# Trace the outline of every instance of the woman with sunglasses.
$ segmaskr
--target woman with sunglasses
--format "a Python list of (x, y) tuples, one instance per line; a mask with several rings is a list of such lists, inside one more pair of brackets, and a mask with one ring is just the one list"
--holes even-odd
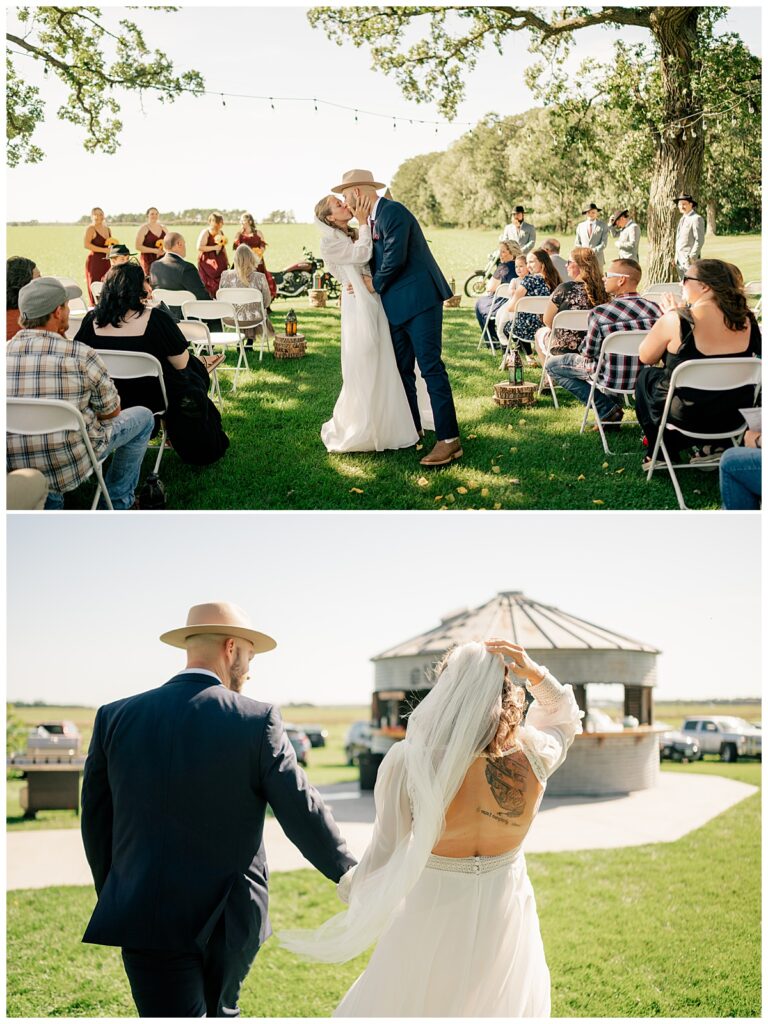
[(456, 646), (436, 668), (437, 683), (409, 717), (405, 739), (391, 747), (381, 763), (375, 788), (376, 820), (371, 841), (359, 864), (342, 877), (337, 892), (348, 908), (313, 931), (296, 931), (279, 934), (282, 944), (296, 953), (327, 962), (344, 962), (377, 943), (367, 966), (333, 1013), (334, 1017), (548, 1017), (550, 1013), (550, 980), (533, 891), (525, 866), (524, 841), (538, 811), (549, 776), (561, 765), (575, 736), (582, 731), (579, 709), (570, 685), (561, 685), (546, 668), (535, 663), (522, 647), (501, 639)]
[[(683, 306), (670, 294), (664, 295), (659, 303), (665, 312), (641, 343), (639, 350), (640, 363), (644, 364), (636, 383), (637, 416), (649, 445), (643, 467), (649, 464), (669, 390), (669, 382), (674, 369), (684, 361), (722, 357), (752, 357), (761, 355), (761, 332), (744, 296), (742, 275), (735, 266), (720, 260), (707, 259), (695, 261), (687, 270), (682, 282)], [(700, 429), (704, 434), (738, 429), (744, 423), (739, 409), (754, 405), (754, 388), (748, 387), (721, 392), (686, 389), (676, 393), (669, 414), (669, 421), (690, 431)], [(664, 440), (671, 457), (675, 460), (681, 451), (695, 442), (672, 430)], [(719, 451), (705, 449), (695, 459), (696, 464), (719, 460)]]

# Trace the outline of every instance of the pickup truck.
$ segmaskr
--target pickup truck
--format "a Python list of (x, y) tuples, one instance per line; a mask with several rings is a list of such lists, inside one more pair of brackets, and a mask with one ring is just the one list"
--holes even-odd
[(723, 762), (735, 762), (740, 757), (755, 757), (761, 761), (761, 744), (762, 738), (760, 730), (743, 719), (729, 716), (686, 717), (681, 731), (695, 740), (702, 754), (718, 754)]

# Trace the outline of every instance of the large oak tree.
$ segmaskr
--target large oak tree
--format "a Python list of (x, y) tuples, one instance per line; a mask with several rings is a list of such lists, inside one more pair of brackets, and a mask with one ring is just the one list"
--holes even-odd
[(465, 75), (475, 67), (487, 44), (509, 56), (509, 35), (528, 30), (530, 48), (553, 67), (559, 65), (578, 31), (594, 26), (646, 28), (651, 34), (658, 81), (657, 100), (646, 124), (654, 142), (647, 226), (650, 248), (649, 278), (655, 280), (670, 280), (674, 271), (674, 236), (678, 217), (672, 199), (683, 192), (700, 193), (704, 156), (704, 113), (700, 88), (702, 61), (715, 22), (727, 9), (712, 7), (620, 6), (571, 6), (558, 9), (499, 6), (471, 6), (423, 7), (386, 7), (314, 8), (308, 13), (311, 24), (322, 27), (335, 42), (371, 46), (372, 66), (395, 77), (406, 97), (420, 101), (436, 100), (444, 116), (453, 117), (464, 94)]

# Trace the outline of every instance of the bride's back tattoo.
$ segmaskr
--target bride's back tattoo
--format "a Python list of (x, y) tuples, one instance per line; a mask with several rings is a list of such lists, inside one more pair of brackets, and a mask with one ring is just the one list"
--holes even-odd
[(526, 791), (529, 784), (530, 766), (524, 754), (518, 752), (496, 759), (488, 759), (485, 768), (485, 776), (495, 801), (501, 810), (500, 815), (492, 815), (497, 820), (501, 818), (509, 819), (520, 817), (526, 810)]

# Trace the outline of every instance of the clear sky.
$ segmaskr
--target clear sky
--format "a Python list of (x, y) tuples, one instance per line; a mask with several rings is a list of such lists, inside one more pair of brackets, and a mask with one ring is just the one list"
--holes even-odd
[(96, 705), (159, 685), (183, 666), (183, 653), (158, 642), (159, 633), (184, 624), (189, 605), (209, 600), (231, 600), (249, 610), (254, 626), (275, 637), (279, 648), (254, 660), (246, 694), (273, 702), (368, 703), (374, 678), (370, 657), (437, 624), (444, 613), (464, 607), (476, 607), (500, 591), (518, 589), (539, 600), (660, 648), (658, 698), (698, 698), (760, 695), (760, 517), (706, 513), (597, 513), (490, 514), (392, 513), (175, 514), (109, 515), (64, 513), (8, 516), (8, 699)]
[[(63, 87), (52, 74), (46, 79), (34, 60), (20, 57), (17, 65), (29, 82), (40, 85), (47, 103), (45, 125), (35, 140), (47, 154), (43, 164), (16, 168), (8, 173), (8, 220), (76, 220), (98, 204), (109, 214), (149, 207), (177, 210), (193, 207), (249, 208), (258, 220), (274, 209), (294, 209), (298, 220), (309, 221), (314, 204), (351, 167), (367, 168), (387, 183), (405, 158), (444, 147), (467, 130), (462, 126), (429, 127), (401, 124), (393, 130), (391, 116), (438, 119), (437, 109), (404, 101), (394, 80), (371, 70), (368, 48), (338, 47), (307, 22), (305, 7), (255, 5), (215, 7), (187, 4), (176, 14), (108, 8), (111, 21), (127, 15), (145, 28), (149, 47), (166, 51), (178, 69), (200, 69), (209, 89), (259, 95), (317, 98), (386, 114), (384, 118), (371, 117), (320, 107), (316, 114), (311, 103), (276, 101), (274, 112), (266, 101), (187, 97), (164, 106), (146, 95), (142, 107), (136, 95), (122, 93), (123, 142), (116, 156), (90, 155), (82, 149), (80, 130), (56, 119), (56, 109), (63, 100)], [(509, 116), (535, 105), (524, 83), (524, 70), (533, 60), (527, 52), (527, 33), (511, 35), (502, 55), (489, 49), (467, 81), (467, 95), (456, 120), (473, 123), (490, 111)], [(610, 61), (617, 30), (597, 28), (578, 32), (572, 67), (587, 57), (599, 62)], [(737, 5), (722, 24), (722, 31), (737, 31), (757, 53), (760, 49), (760, 8)], [(649, 38), (645, 29), (622, 29), (621, 36), (631, 42)]]

